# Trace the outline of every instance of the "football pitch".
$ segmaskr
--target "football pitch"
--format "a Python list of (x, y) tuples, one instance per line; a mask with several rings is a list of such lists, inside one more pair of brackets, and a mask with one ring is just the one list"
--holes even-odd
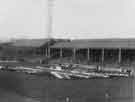
[(103, 79), (93, 79), (73, 80), (66, 80), (50, 79), (49, 76), (45, 75), (43, 76), (29, 75), (24, 73), (12, 72), (0, 72), (0, 88), (6, 90), (6, 92), (13, 92), (21, 96), (29, 97), (39, 101), (40, 102), (133, 102), (135, 95), (134, 90), (135, 92), (135, 83), (134, 78), (123, 78)]

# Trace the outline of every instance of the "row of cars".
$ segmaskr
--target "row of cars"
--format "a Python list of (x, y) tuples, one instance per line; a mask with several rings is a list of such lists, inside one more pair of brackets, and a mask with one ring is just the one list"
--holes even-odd
[(120, 77), (130, 77), (134, 76), (134, 71), (130, 68), (126, 68), (126, 69), (121, 67), (119, 68), (112, 68), (110, 67), (108, 68), (95, 65), (89, 65), (73, 64), (60, 64), (58, 65), (54, 65), (50, 67), (51, 71), (52, 74), (57, 77), (61, 79), (65, 79), (80, 78), (90, 79), (91, 78), (105, 78)]
[(95, 65), (89, 65), (73, 64), (65, 63), (63, 64), (59, 64), (47, 65), (46, 67), (44, 66), (45, 67), (40, 66), (30, 67), (18, 66), (14, 67), (8, 66), (0, 66), (0, 69), (6, 71), (10, 71), (23, 72), (29, 74), (41, 75), (41, 74), (45, 76), (46, 75), (48, 74), (58, 79), (82, 79), (99, 78), (106, 78), (119, 77), (117, 78), (122, 77), (130, 77), (134, 76), (134, 71), (130, 68), (131, 69), (119, 68), (110, 68), (110, 67), (108, 68)]
[(12, 67), (14, 66), (0, 66), (0, 69), (3, 71), (9, 71), (22, 72), (29, 74), (34, 74), (44, 71), (36, 67), (32, 68), (34, 67), (30, 67), (18, 66), (14, 67), (16, 66)]

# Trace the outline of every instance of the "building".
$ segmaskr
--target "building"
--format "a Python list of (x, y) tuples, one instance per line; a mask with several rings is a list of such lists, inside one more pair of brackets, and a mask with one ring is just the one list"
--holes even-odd
[(48, 58), (49, 54), (48, 51), (49, 53), (49, 47), (58, 42), (66, 42), (69, 40), (67, 39), (68, 40), (64, 39), (66, 40), (60, 39), (16, 39), (18, 40), (13, 40), (10, 42), (6, 43), (2, 43), (0, 46), (1, 53), (0, 54), (0, 58), (5, 59), (20, 59), (18, 60), (22, 59), (21, 60), (27, 59), (30, 60), (30, 59), (34, 60), (38, 59), (39, 60), (43, 60), (47, 58)]
[(84, 61), (89, 63), (104, 64), (134, 64), (135, 62), (135, 39), (91, 39), (89, 40), (73, 40), (69, 42), (63, 42), (57, 43), (50, 47), (50, 52), (49, 52), (51, 57), (56, 57), (56, 56), (60, 58), (70, 57), (77, 62), (80, 61)]
[(1, 52), (0, 57), (9, 57), (14, 58), (12, 57), (23, 58), (29, 58), (27, 57), (34, 59), (38, 58), (41, 59), (49, 58), (52, 60), (56, 59), (57, 60), (62, 59), (62, 61), (66, 61), (71, 60), (69, 61), (77, 63), (94, 64), (103, 64), (101, 65), (108, 64), (119, 65), (121, 64), (130, 65), (134, 64), (135, 66), (135, 39), (91, 39), (81, 40), (55, 39), (24, 39), (20, 40), (16, 40), (9, 43), (5, 45), (2, 44), (1, 47)]
[(47, 54), (46, 53), (46, 49), (44, 49), (48, 46), (48, 42), (51, 40), (48, 39), (17, 39), (19, 40), (15, 40), (11, 42), (11, 47), (14, 47), (16, 50), (17, 54), (21, 55), (25, 54), (32, 55), (42, 55), (46, 56)]

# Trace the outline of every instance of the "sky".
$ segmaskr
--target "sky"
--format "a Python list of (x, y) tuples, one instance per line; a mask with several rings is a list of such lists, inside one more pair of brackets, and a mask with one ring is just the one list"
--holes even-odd
[[(79, 39), (84, 38), (84, 39), (93, 38), (135, 38), (135, 0), (53, 0), (53, 5), (52, 13), (51, 13), (53, 17), (52, 20), (52, 31), (50, 35), (51, 37), (58, 38), (68, 38), (75, 39), (75, 38)], [(48, 12), (47, 0), (0, 0), (0, 39), (24, 38), (44, 38), (48, 37), (48, 27), (49, 27), (48, 23), (49, 19)]]
[(45, 0), (0, 0), (0, 39), (5, 39), (22, 38), (40, 38), (45, 37), (46, 33), (47, 33), (46, 29), (47, 23), (46, 24), (47, 12), (46, 14), (47, 10), (46, 5), (47, 5)]

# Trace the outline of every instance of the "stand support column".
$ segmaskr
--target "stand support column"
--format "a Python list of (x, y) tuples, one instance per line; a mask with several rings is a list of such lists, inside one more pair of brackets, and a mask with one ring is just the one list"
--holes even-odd
[(102, 59), (101, 60), (103, 65), (104, 63), (104, 48), (102, 48)]
[(63, 50), (64, 49), (60, 48), (60, 58), (64, 57), (63, 56)]
[(121, 64), (121, 48), (119, 48), (118, 59), (118, 63)]

